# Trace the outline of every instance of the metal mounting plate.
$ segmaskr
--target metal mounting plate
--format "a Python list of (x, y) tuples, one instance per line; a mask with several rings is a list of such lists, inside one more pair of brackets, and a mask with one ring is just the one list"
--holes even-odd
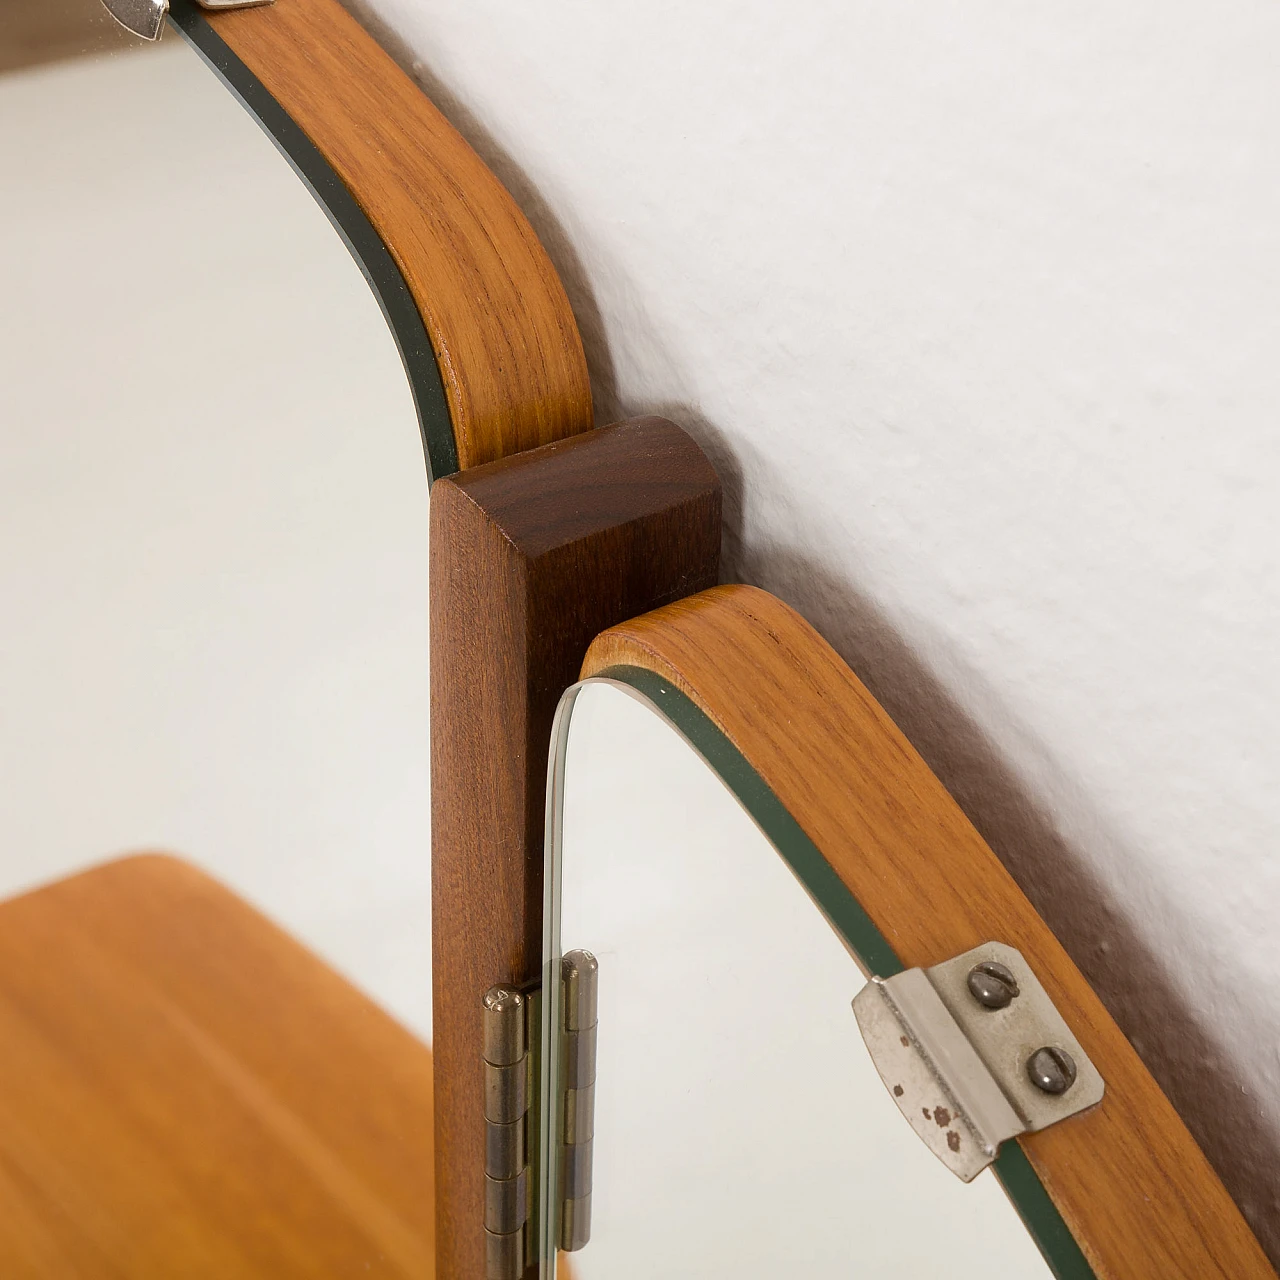
[[(1038, 1130), (1098, 1104), (1104, 1093), (1104, 1082), (1018, 950), (993, 941), (928, 969), (910, 969), (885, 980), (874, 976), (853, 1001), (854, 1012), (878, 1073), (904, 1116), (930, 1149), (965, 1182), (994, 1160), (1000, 1143), (1023, 1132)], [(1075, 1066), (1075, 1080), (1061, 1094), (1046, 1093), (1032, 1083), (1027, 1062), (1045, 1046), (1067, 1052)], [(991, 1008), (979, 1002), (969, 990), (969, 974), (983, 962), (1004, 966), (1015, 978), (1017, 993), (1004, 1008)]]

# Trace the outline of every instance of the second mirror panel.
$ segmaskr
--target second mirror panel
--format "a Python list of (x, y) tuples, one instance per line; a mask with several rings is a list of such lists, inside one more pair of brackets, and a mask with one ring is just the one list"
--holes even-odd
[(426, 1037), (430, 1030), (427, 824), (427, 488), (417, 412), (394, 337), (357, 263), (320, 205), (248, 112), (174, 28), (155, 46), (126, 36), (96, 0), (3, 0), (0, 20), (0, 548), (5, 660), (0, 672), (0, 900), (126, 851), (160, 849), (184, 855), (265, 910)]
[(714, 771), (655, 709), (622, 685), (593, 681), (580, 689), (572, 706), (561, 769), (563, 789), (549, 875), (553, 891), (548, 960), (580, 947), (598, 958), (598, 1044), (591, 1239), (569, 1264), (576, 1280), (705, 1280), (802, 1274), (806, 1276), (1039, 1280), (1052, 1274), (990, 1169), (963, 1185), (921, 1144), (889, 1098), (869, 1058), (849, 1006), (865, 975), (790, 869)]

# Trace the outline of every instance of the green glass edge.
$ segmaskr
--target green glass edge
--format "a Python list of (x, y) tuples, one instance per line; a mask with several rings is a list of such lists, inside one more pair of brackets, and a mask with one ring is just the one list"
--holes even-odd
[[(592, 676), (624, 683), (639, 693), (676, 728), (713, 769), (756, 822), (832, 924), (870, 972), (886, 978), (905, 968), (883, 935), (816, 846), (745, 757), (698, 706), (682, 692), (650, 669), (616, 664)], [(993, 1170), (1057, 1280), (1096, 1280), (1095, 1274), (1018, 1143), (1005, 1143), (994, 1163)]]
[(1019, 1144), (1015, 1142), (1005, 1142), (992, 1166), (996, 1175), (1027, 1229), (1058, 1280), (1096, 1280), (1095, 1274)]
[(301, 128), (205, 20), (193, 0), (170, 0), (169, 21), (256, 120), (323, 209), (359, 267), (378, 301), (398, 349), (410, 385), (421, 432), (429, 483), (460, 470), (443, 380), (422, 316), (392, 255), (354, 197)]
[(596, 675), (626, 684), (640, 693), (672, 723), (713, 768), (769, 838), (834, 927), (846, 939), (870, 971), (884, 977), (900, 972), (904, 966), (861, 906), (806, 834), (747, 760), (690, 699), (655, 673), (643, 668), (621, 665), (600, 672)]

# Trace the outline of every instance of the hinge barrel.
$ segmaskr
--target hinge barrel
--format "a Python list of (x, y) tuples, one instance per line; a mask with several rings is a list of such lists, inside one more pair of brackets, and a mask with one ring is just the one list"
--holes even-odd
[(519, 1280), (525, 1273), (529, 1245), (530, 1179), (529, 1109), (532, 1092), (532, 1056), (529, 1051), (529, 997), (517, 990), (495, 985), (483, 997), (483, 1049), (485, 1153), (485, 1190), (486, 1280)]
[(566, 953), (562, 960), (562, 1120), (558, 1186), (559, 1204), (559, 1247), (566, 1252), (580, 1249), (589, 1241), (591, 1220), (591, 1186), (593, 1154), (598, 986), (598, 962), (588, 951), (576, 950)]

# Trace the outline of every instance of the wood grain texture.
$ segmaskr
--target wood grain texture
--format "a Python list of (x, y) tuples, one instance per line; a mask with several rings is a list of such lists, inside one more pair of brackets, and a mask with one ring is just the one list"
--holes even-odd
[(7, 1280), (229, 1280), (378, 1276), (422, 1280), (433, 1275), (432, 1063), (428, 1049), (287, 935), (204, 875), (171, 857), (145, 856), (118, 861), (0, 905), (0, 1274)]
[(698, 705), (754, 767), (838, 873), (907, 966), (929, 966), (993, 938), (1022, 950), (1107, 1082), (1107, 1093), (1099, 1108), (1019, 1141), (1101, 1280), (1237, 1280), (1275, 1275), (1238, 1210), (1175, 1111), (1065, 951), (924, 761), (831, 647), (793, 610), (761, 590), (735, 585), (715, 589), (612, 628), (593, 643), (582, 668), (584, 678), (620, 663), (649, 669), (677, 687)]
[(575, 679), (588, 645), (600, 630), (638, 612), (708, 586), (716, 581), (720, 536), (720, 490), (714, 471), (694, 443), (672, 423), (653, 417), (616, 425), (436, 483), (431, 506), (432, 815), (434, 1035), (437, 1108), (438, 1270), (446, 1280), (474, 1280), (483, 1275), (481, 997), (490, 984), (533, 979), (540, 969), (544, 805), (551, 727), (559, 696)]
[(392, 254), (425, 321), (444, 382), (461, 468), (471, 467), (587, 430), (592, 426), (590, 387), (581, 342), (564, 290), (540, 242), (504, 187), (410, 78), (336, 0), (277, 0), (267, 7), (207, 13), (205, 19), (311, 139), (353, 195)]

